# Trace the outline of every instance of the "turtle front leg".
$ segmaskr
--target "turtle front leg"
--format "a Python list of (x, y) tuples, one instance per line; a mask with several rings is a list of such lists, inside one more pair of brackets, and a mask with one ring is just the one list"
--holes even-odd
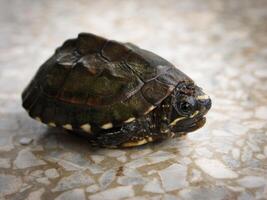
[(141, 145), (154, 141), (159, 140), (159, 134), (153, 130), (153, 128), (150, 123), (146, 123), (148, 122), (140, 119), (128, 124), (126, 124), (119, 129), (110, 129), (110, 132), (101, 133), (97, 134), (93, 139), (92, 137), (92, 143), (96, 144), (100, 146), (111, 148), (115, 148), (132, 147)]

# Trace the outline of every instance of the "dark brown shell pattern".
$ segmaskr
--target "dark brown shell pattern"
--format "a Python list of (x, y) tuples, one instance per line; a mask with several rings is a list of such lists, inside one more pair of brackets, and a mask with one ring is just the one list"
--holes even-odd
[(80, 33), (77, 39), (72, 39), (68, 40), (60, 47), (56, 50), (55, 54), (44, 63), (37, 72), (33, 79), (24, 91), (22, 95), (23, 103), (24, 108), (28, 111), (30, 116), (51, 126), (60, 126), (67, 129), (88, 132), (94, 129), (106, 129), (114, 127), (119, 127), (124, 123), (128, 123), (137, 118), (150, 112), (162, 102), (172, 91), (179, 82), (191, 79), (164, 59), (149, 51), (140, 48), (130, 43), (121, 43), (116, 41), (110, 40), (88, 33)]

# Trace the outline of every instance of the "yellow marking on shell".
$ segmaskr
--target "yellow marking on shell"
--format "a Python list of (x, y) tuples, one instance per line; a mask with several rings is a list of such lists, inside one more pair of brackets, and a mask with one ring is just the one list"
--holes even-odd
[(170, 138), (171, 136), (171, 138), (175, 137), (175, 133), (171, 132)]
[(153, 140), (153, 138), (152, 137), (148, 137), (147, 140), (148, 142), (152, 142)]
[(177, 118), (169, 124), (172, 126), (176, 125), (176, 123), (186, 118), (187, 117), (181, 117)]
[(160, 131), (163, 133), (168, 133), (169, 131), (169, 129), (164, 129)]
[(134, 117), (132, 117), (124, 121), (124, 123), (129, 123), (135, 120), (137, 118)]
[(72, 127), (72, 125), (70, 124), (66, 124), (62, 126), (64, 128), (68, 130), (73, 130)]
[(113, 125), (110, 121), (109, 123), (107, 123), (101, 126), (102, 129), (109, 129), (113, 127)]
[(56, 124), (54, 122), (50, 122), (49, 121), (48, 126), (52, 127), (56, 127)]
[(148, 114), (150, 112), (155, 108), (157, 108), (155, 106), (151, 106), (145, 113), (144, 111), (144, 115)]
[(142, 140), (127, 142), (122, 144), (122, 147), (132, 147), (142, 145), (147, 143), (149, 141), (145, 139), (142, 139)]
[(191, 118), (195, 117), (199, 112), (200, 111), (196, 111), (189, 117)]
[(199, 95), (201, 96), (197, 96), (196, 99), (199, 100), (206, 100), (211, 98), (207, 95)]
[(79, 127), (84, 131), (90, 133), (91, 131), (91, 125), (88, 123), (84, 124)]
[(42, 122), (41, 118), (39, 117), (35, 117), (35, 121), (36, 120), (40, 122)]

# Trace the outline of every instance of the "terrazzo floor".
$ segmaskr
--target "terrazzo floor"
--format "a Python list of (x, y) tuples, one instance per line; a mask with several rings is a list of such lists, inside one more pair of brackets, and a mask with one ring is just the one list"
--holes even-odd
[[(95, 200), (122, 199), (137, 200), (154, 199), (173, 200), (177, 199), (188, 200), (248, 200), (255, 199), (262, 200), (267, 199), (267, 24), (267, 1), (259, 0), (214, 1), (210, 0), (185, 1), (165, 0), (124, 1), (114, 0), (109, 1), (61, 0), (54, 1), (14, 0), (0, 0), (0, 7), (0, 142), (0, 199), (31, 200), (48, 199), (65, 200)], [(130, 41), (153, 51), (171, 61), (192, 78), (210, 95), (213, 101), (213, 106), (207, 117), (207, 123), (203, 128), (184, 137), (130, 149), (119, 149), (115, 150), (92, 148), (85, 139), (58, 129), (51, 129), (29, 118), (21, 106), (20, 94), (38, 68), (65, 39), (76, 37), (79, 32), (91, 32), (122, 41)]]

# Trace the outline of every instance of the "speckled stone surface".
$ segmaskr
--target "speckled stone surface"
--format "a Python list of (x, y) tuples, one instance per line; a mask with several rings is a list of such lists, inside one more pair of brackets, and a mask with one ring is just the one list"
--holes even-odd
[[(168, 0), (162, 1), (121, 1), (117, 0), (107, 1), (68, 1), (0, 0), (0, 7), (0, 145), (0, 199), (26, 199), (30, 200), (49, 199), (63, 200), (67, 199), (86, 200), (128, 199), (135, 200), (143, 199), (222, 200), (231, 199), (244, 200), (257, 199), (262, 200), (267, 199), (267, 24), (267, 2), (259, 0), (253, 1), (243, 0), (231, 1), (193, 0), (183, 1)], [(155, 52), (171, 61), (196, 81), (213, 98), (213, 107), (207, 117), (207, 123), (205, 127), (184, 137), (131, 149), (115, 150), (91, 148), (85, 139), (57, 129), (51, 129), (29, 118), (21, 106), (20, 94), (38, 68), (53, 52), (55, 48), (63, 43), (67, 38), (76, 37), (79, 32), (91, 32), (122, 41), (130, 41)]]

